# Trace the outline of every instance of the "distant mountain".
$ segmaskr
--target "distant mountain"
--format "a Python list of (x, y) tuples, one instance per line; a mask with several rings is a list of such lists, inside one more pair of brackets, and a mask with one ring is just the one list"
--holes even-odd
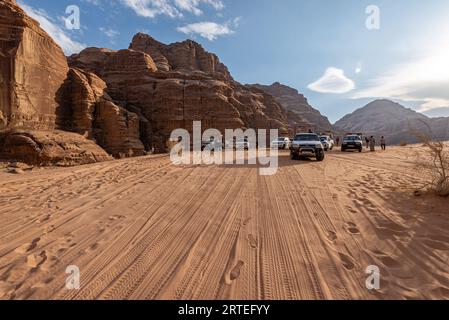
[(333, 127), (328, 118), (322, 115), (319, 111), (315, 109), (309, 104), (307, 99), (295, 89), (276, 82), (269, 86), (256, 84), (250, 86), (255, 87), (264, 91), (275, 97), (276, 101), (287, 111), (287, 116), (290, 126), (298, 131), (312, 129), (318, 131), (333, 131)]
[(425, 123), (429, 125), (435, 137), (439, 139), (449, 139), (449, 118), (432, 118), (396, 103), (389, 100), (376, 100), (348, 115), (335, 123), (335, 127), (343, 131), (350, 132), (362, 132), (367, 135), (385, 136), (391, 144), (399, 144), (402, 140), (410, 143), (417, 142), (414, 132), (420, 132), (429, 133)]

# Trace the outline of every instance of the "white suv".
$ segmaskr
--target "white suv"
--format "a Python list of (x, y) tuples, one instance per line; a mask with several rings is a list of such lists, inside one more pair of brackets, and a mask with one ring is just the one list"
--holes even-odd
[(279, 138), (273, 141), (271, 145), (271, 148), (274, 149), (284, 149), (282, 150), (290, 149), (291, 146), (291, 142), (290, 138), (284, 137), (279, 137)]
[(334, 146), (334, 142), (332, 138), (329, 136), (321, 136), (320, 139), (324, 147), (325, 151), (333, 150)]

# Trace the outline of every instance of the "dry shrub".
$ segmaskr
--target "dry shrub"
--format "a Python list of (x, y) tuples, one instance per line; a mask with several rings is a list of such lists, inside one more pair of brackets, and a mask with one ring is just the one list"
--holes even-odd
[(430, 174), (430, 183), (427, 184), (427, 187), (434, 191), (439, 195), (445, 197), (449, 196), (449, 146), (447, 143), (434, 139), (432, 131), (429, 125), (423, 121), (429, 132), (428, 134), (420, 132), (415, 132), (413, 133), (419, 140), (422, 144), (422, 148), (424, 148), (424, 152), (420, 152), (417, 156), (416, 163), (418, 169)]
[(400, 144), (401, 147), (405, 147), (409, 144), (405, 141), (401, 141)]

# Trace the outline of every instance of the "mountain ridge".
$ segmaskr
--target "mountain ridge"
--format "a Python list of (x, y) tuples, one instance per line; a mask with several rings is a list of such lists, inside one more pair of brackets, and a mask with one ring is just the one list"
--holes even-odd
[[(449, 139), (449, 117), (445, 117), (431, 118), (410, 108), (406, 108), (401, 104), (388, 99), (377, 99), (360, 108), (338, 120), (334, 125), (338, 129), (349, 132), (362, 132), (367, 135), (386, 136), (392, 144), (398, 144), (404, 142), (414, 143), (418, 141), (416, 134), (418, 132), (425, 132), (433, 136), (438, 139)], [(427, 125), (432, 129), (430, 133), (427, 127)]]

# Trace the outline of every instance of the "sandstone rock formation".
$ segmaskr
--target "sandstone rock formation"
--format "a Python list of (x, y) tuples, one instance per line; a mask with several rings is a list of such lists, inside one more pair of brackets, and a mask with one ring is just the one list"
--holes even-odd
[(139, 117), (135, 114), (115, 104), (105, 90), (107, 86), (104, 81), (94, 74), (74, 68), (71, 68), (67, 80), (61, 90), (61, 94), (65, 106), (58, 111), (58, 127), (81, 134), (95, 141), (111, 154), (117, 157), (124, 155), (143, 155), (144, 147), (140, 140)]
[(276, 82), (269, 86), (259, 85), (253, 85), (253, 86), (263, 90), (274, 96), (277, 102), (281, 104), (286, 109), (288, 118), (290, 123), (290, 126), (299, 130), (306, 130), (310, 129), (321, 132), (334, 131), (334, 128), (327, 118), (309, 104), (306, 98), (295, 89), (289, 87)]
[(0, 71), (0, 131), (8, 129), (35, 129), (46, 130), (53, 129), (55, 124), (55, 111), (58, 106), (57, 97), (57, 92), (64, 81), (68, 70), (67, 60), (59, 46), (41, 29), (36, 21), (27, 16), (24, 11), (15, 3), (15, 1), (0, 1)]
[[(96, 48), (89, 48), (69, 58), (69, 65), (94, 73), (105, 81), (107, 86), (106, 91), (113, 100), (140, 117), (141, 131), (141, 138), (147, 149), (154, 147), (163, 149), (172, 131), (179, 128), (192, 129), (193, 121), (201, 121), (203, 130), (215, 128), (223, 132), (227, 129), (250, 128), (259, 129), (281, 129), (282, 133), (288, 132), (288, 123), (284, 109), (266, 92), (253, 88), (248, 88), (234, 81), (227, 70), (214, 55), (208, 53), (200, 46), (191, 41), (166, 46), (145, 35), (137, 34), (129, 50), (114, 51)], [(146, 52), (135, 51), (135, 48)], [(150, 54), (155, 55), (154, 60)]]
[(184, 73), (191, 73), (193, 72), (206, 74), (215, 78), (229, 81), (233, 79), (225, 65), (220, 62), (218, 57), (214, 54), (209, 53), (199, 44), (191, 40), (187, 40), (182, 42), (168, 45), (163, 44), (157, 41), (150, 36), (142, 33), (139, 33), (134, 36), (129, 48), (130, 49), (147, 53), (153, 58), (157, 65), (159, 70), (164, 71), (176, 71)]
[(85, 138), (78, 134), (61, 131), (30, 131), (18, 130), (16, 131), (7, 133), (0, 136), (0, 158), (4, 158), (27, 163), (39, 165), (46, 165), (69, 166), (105, 161), (112, 159), (104, 150), (92, 141)]

